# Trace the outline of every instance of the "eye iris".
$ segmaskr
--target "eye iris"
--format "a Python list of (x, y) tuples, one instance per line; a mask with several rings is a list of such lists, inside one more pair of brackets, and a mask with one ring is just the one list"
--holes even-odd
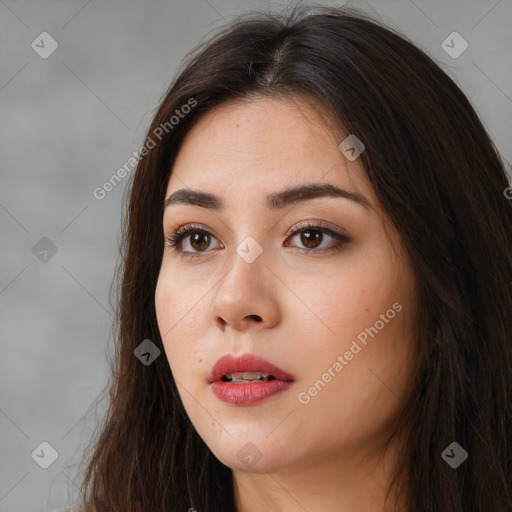
[(305, 246), (309, 248), (313, 248), (319, 245), (315, 242), (321, 243), (322, 239), (322, 232), (318, 230), (308, 230), (301, 233), (301, 241)]
[[(192, 239), (191, 244), (194, 249), (199, 250), (205, 249), (209, 246), (210, 240), (209, 236), (207, 233), (197, 232), (192, 235)], [(199, 248), (194, 245), (194, 244), (198, 243), (200, 247)], [(203, 239), (203, 243), (199, 243), (201, 239)]]

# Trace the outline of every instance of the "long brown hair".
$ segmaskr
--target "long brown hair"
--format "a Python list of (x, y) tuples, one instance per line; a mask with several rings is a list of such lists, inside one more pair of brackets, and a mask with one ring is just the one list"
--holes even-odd
[[(279, 97), (305, 96), (322, 103), (337, 121), (366, 144), (360, 160), (383, 209), (398, 231), (413, 267), (420, 308), (416, 328), (417, 365), (415, 379), (401, 414), (398, 432), (408, 428), (392, 487), (405, 492), (408, 510), (419, 512), (503, 512), (512, 510), (512, 202), (504, 192), (509, 186), (505, 164), (466, 96), (433, 60), (402, 36), (354, 9), (300, 7), (285, 15), (256, 13), (244, 16), (195, 49), (168, 90), (149, 128), (148, 138), (157, 143), (141, 157), (133, 177), (124, 230), (115, 361), (110, 386), (109, 408), (91, 447), (80, 495), (97, 512), (169, 512), (193, 508), (200, 512), (234, 512), (232, 471), (217, 459), (196, 432), (183, 407), (165, 354), (156, 320), (154, 295), (164, 248), (162, 221), (166, 187), (182, 138), (202, 114), (229, 99), (260, 95)], [(134, 355), (135, 348), (149, 338), (163, 354), (147, 367)], [(467, 460), (454, 470), (441, 455), (455, 441), (469, 454)]]

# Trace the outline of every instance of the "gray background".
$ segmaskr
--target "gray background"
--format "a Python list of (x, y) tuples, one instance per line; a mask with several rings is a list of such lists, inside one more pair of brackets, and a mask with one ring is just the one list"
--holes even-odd
[[(118, 254), (122, 199), (128, 177), (101, 201), (92, 196), (93, 189), (100, 186), (141, 146), (153, 112), (186, 53), (218, 27), (244, 11), (271, 8), (279, 10), (287, 3), (233, 0), (147, 1), (53, 0), (0, 0), (0, 106), (1, 110), (0, 265), (0, 512), (48, 511), (74, 503), (77, 497), (75, 468), (97, 421), (102, 417), (105, 404), (101, 402), (97, 417), (90, 407), (108, 382), (112, 316), (109, 291)], [(512, 91), (511, 48), (512, 0), (461, 1), (389, 0), (348, 3), (373, 13), (427, 51), (468, 94), (503, 156), (511, 161)], [(459, 32), (470, 45), (456, 60), (448, 55), (440, 45), (453, 30)], [(31, 43), (46, 30), (60, 45), (51, 56), (44, 60), (31, 48)], [(58, 452), (58, 459), (47, 469), (42, 469), (30, 455), (45, 440)], [(56, 254), (41, 262), (32, 249), (45, 236), (58, 248)], [(325, 2), (334, 6), (341, 2)]]

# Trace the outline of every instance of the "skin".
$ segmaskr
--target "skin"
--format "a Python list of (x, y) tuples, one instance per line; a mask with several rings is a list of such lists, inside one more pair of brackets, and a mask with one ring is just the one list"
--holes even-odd
[[(220, 195), (226, 206), (222, 212), (185, 204), (167, 206), (162, 222), (165, 236), (188, 222), (199, 224), (212, 235), (195, 243), (190, 234), (182, 242), (181, 249), (195, 253), (197, 258), (180, 257), (176, 249), (165, 246), (155, 297), (158, 324), (168, 360), (185, 408), (194, 427), (218, 459), (233, 470), (236, 508), (239, 512), (345, 511), (349, 512), (384, 511), (385, 494), (392, 475), (398, 442), (383, 450), (384, 443), (405, 400), (412, 378), (414, 288), (411, 268), (402, 251), (398, 235), (383, 215), (358, 158), (350, 162), (337, 147), (347, 134), (334, 133), (325, 123), (327, 113), (310, 99), (258, 98), (249, 101), (231, 100), (208, 112), (188, 133), (174, 163), (165, 196), (184, 187)], [(263, 357), (295, 376), (291, 389), (253, 406), (237, 406), (219, 401), (211, 390), (207, 377), (214, 363), (225, 354), (240, 355), (249, 352)], [(265, 208), (264, 198), (293, 185), (329, 183), (364, 196), (371, 206), (367, 207), (341, 197), (319, 197), (274, 211)], [(286, 236), (288, 230), (305, 220), (346, 234), (351, 240), (337, 251), (328, 251), (337, 241), (325, 232), (321, 241), (309, 245), (304, 232)], [(354, 339), (361, 348), (307, 404), (299, 402), (299, 393), (307, 392), (352, 345)], [(396, 302), (403, 308), (363, 345), (356, 336), (377, 322)], [(249, 264), (235, 250), (248, 235), (257, 240), (263, 252)], [(251, 468), (236, 454), (248, 442), (255, 446), (262, 457)]]

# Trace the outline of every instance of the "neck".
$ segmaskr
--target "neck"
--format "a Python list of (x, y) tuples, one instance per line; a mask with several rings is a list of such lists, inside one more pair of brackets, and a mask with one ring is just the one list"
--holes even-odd
[(349, 454), (345, 452), (334, 457), (332, 453), (328, 459), (317, 460), (308, 465), (295, 462), (285, 467), (281, 467), (275, 471), (266, 473), (248, 473), (233, 471), (234, 497), (237, 512), (295, 512), (299, 511), (316, 512), (394, 512), (406, 509), (402, 506), (397, 509), (393, 508), (395, 495), (391, 492), (386, 503), (386, 495), (393, 476), (398, 455), (396, 444), (390, 444), (387, 450), (377, 453), (361, 452)]

